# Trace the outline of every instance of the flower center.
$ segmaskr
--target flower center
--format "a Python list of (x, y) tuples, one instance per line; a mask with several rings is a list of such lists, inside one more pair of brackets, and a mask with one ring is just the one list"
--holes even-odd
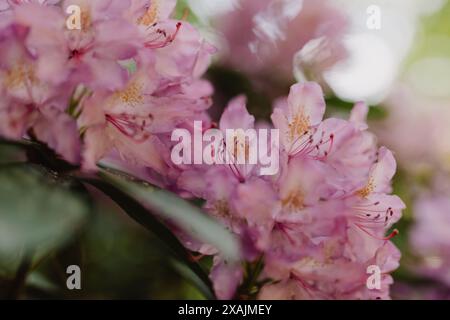
[(81, 30), (85, 31), (90, 29), (92, 22), (91, 15), (89, 10), (85, 8), (84, 7), (81, 11), (81, 17), (80, 15), (81, 25)]
[(375, 187), (375, 185), (373, 179), (374, 178), (370, 178), (366, 186), (363, 188), (357, 191), (356, 194), (363, 198), (365, 198), (370, 195), (373, 191)]
[(123, 103), (129, 106), (134, 107), (143, 103), (144, 102), (144, 98), (142, 93), (143, 87), (144, 86), (137, 81), (133, 81), (124, 89), (115, 93), (113, 97), (114, 102), (115, 101), (119, 100)]
[(222, 199), (222, 200), (216, 200), (213, 206), (213, 212), (217, 215), (215, 216), (226, 218), (230, 217), (231, 215), (229, 207), (227, 201)]
[(25, 64), (18, 62), (9, 72), (8, 71), (4, 80), (4, 84), (6, 88), (12, 89), (28, 84), (33, 84), (37, 82), (34, 71), (32, 66), (28, 64)]
[(291, 211), (296, 211), (300, 210), (304, 208), (304, 196), (302, 192), (298, 190), (292, 192), (288, 194), (288, 196), (281, 201), (283, 208), (287, 209)]
[(157, 1), (152, 1), (151, 5), (150, 6), (147, 10), (145, 14), (137, 20), (137, 24), (140, 25), (149, 26), (156, 22), (158, 13), (158, 9), (159, 5)]
[(288, 132), (290, 140), (293, 141), (297, 138), (307, 133), (310, 126), (309, 116), (305, 116), (303, 112), (299, 112), (301, 113), (296, 114), (292, 120), (289, 124), (289, 130)]

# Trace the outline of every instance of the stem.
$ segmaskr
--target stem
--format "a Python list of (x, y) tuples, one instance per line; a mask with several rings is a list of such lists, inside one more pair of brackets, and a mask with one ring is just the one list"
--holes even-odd
[(247, 265), (247, 276), (244, 282), (241, 286), (238, 292), (237, 298), (246, 300), (249, 299), (253, 299), (257, 292), (253, 292), (255, 287), (257, 283), (258, 278), (264, 266), (264, 260), (262, 255), (253, 263)]

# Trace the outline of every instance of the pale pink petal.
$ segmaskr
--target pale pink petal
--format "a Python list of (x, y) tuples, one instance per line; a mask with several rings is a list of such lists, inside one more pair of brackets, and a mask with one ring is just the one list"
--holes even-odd
[(367, 105), (363, 102), (359, 102), (354, 105), (354, 106), (351, 112), (349, 121), (357, 124), (360, 129), (360, 130), (364, 130), (368, 127), (366, 122), (369, 109)]
[(210, 274), (210, 275), (217, 298), (221, 300), (228, 300), (233, 298), (240, 283), (241, 283), (243, 275), (243, 270), (239, 263), (232, 263), (224, 261), (217, 257), (214, 257), (214, 265)]
[(300, 84), (296, 84), (291, 87), (290, 92), (288, 98), (288, 102), (289, 112), (292, 117), (298, 114), (302, 114), (307, 117), (309, 124), (312, 126), (319, 124), (323, 117), (325, 110), (325, 103), (323, 93), (321, 87), (316, 83), (310, 82)]
[(253, 128), (255, 119), (253, 116), (249, 114), (246, 108), (246, 98), (243, 96), (239, 96), (230, 101), (230, 102), (225, 110), (222, 115), (219, 126), (221, 130), (232, 129), (246, 129)]
[(381, 147), (378, 152), (378, 158), (377, 162), (373, 167), (370, 174), (373, 185), (373, 192), (388, 192), (391, 190), (390, 183), (396, 171), (396, 162), (393, 155), (391, 151), (384, 147)]

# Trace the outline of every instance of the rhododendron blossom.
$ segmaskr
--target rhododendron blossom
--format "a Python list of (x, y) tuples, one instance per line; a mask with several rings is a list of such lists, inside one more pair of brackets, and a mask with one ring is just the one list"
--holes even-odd
[[(220, 220), (241, 237), (246, 248), (246, 257), (250, 262), (263, 258), (265, 265), (259, 280), (269, 280), (261, 289), (260, 298), (307, 299), (388, 298), (392, 279), (388, 274), (398, 266), (399, 252), (389, 240), (397, 231), (385, 237), (385, 232), (399, 219), (404, 205), (398, 197), (390, 195), (390, 182), (395, 171), (395, 162), (390, 151), (385, 148), (378, 149), (372, 135), (366, 131), (367, 126), (362, 125), (365, 105), (356, 104), (350, 121), (335, 119), (322, 120), (325, 104), (320, 87), (315, 83), (294, 84), (286, 101), (277, 103), (272, 116), (275, 127), (280, 129), (282, 149), (280, 147), (281, 170), (277, 176), (260, 177), (252, 171), (243, 172), (233, 167), (201, 166), (185, 170), (179, 180), (180, 188), (206, 200), (205, 209)], [(218, 297), (226, 299), (234, 297), (242, 279), (237, 276), (244, 273), (239, 265), (227, 265), (222, 259), (218, 259), (211, 274)], [(371, 291), (366, 287), (367, 267), (374, 264), (382, 270), (381, 290)], [(344, 151), (355, 157), (353, 162), (334, 156)], [(239, 108), (240, 115), (233, 119), (246, 119), (248, 114), (245, 108)], [(250, 125), (241, 120), (233, 123), (243, 129)], [(235, 108), (233, 101), (225, 111), (224, 116)]]
[[(316, 82), (293, 83), (287, 96), (274, 101), (271, 122), (261, 124), (248, 111), (244, 94), (231, 100), (216, 123), (208, 113), (214, 89), (205, 74), (217, 49), (205, 40), (197, 29), (183, 18), (174, 19), (175, 0), (118, 0), (0, 1), (0, 137), (6, 140), (25, 141), (48, 147), (55, 159), (71, 166), (70, 179), (95, 176), (105, 163), (114, 163), (124, 172), (176, 194), (175, 199), (202, 200), (202, 217), (209, 216), (240, 244), (239, 259), (232, 260), (215, 245), (193, 235), (197, 229), (173, 224), (158, 216), (161, 223), (181, 241), (180, 249), (200, 254), (193, 260), (212, 255), (212, 265), (209, 275), (215, 295), (218, 299), (388, 299), (392, 278), (390, 274), (399, 266), (400, 252), (390, 240), (399, 232), (391, 227), (398, 221), (405, 206), (400, 198), (392, 194), (391, 181), (396, 171), (396, 162), (391, 151), (378, 145), (366, 122), (368, 107), (361, 102), (355, 105), (348, 119), (324, 118), (326, 107), (322, 86)], [(235, 19), (227, 29), (238, 28), (249, 35), (251, 46), (261, 52), (262, 66), (246, 48), (231, 48), (233, 63), (241, 62), (253, 72), (258, 68), (276, 65), (284, 72), (291, 73), (293, 57), (310, 40), (325, 36), (328, 45), (340, 52), (340, 46), (333, 38), (342, 33), (345, 23), (340, 15), (325, 2), (301, 1), (301, 7), (285, 7), (289, 1), (261, 1), (270, 6), (262, 8), (259, 1), (248, 1), (253, 16), (250, 27)], [(208, 135), (208, 143), (192, 144), (180, 158), (194, 161), (173, 161), (172, 153), (178, 151), (176, 132), (184, 132), (194, 137)], [(67, 29), (67, 9), (70, 5), (80, 7), (81, 29)], [(379, 290), (366, 286), (369, 266), (377, 266), (381, 271)], [(318, 70), (335, 63), (329, 56), (313, 63)], [(222, 161), (200, 161), (205, 154)], [(47, 163), (29, 155), (30, 162)], [(53, 175), (58, 176), (57, 170), (49, 165)], [(212, 135), (220, 138), (212, 144)], [(248, 134), (259, 130), (264, 134)]]

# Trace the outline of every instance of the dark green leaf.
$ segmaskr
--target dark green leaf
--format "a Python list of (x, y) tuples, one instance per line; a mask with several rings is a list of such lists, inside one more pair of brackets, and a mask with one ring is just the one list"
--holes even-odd
[(235, 262), (240, 260), (240, 247), (236, 237), (227, 230), (220, 224), (187, 201), (184, 200), (170, 192), (153, 187), (143, 183), (137, 183), (126, 179), (120, 178), (106, 171), (102, 171), (101, 176), (106, 180), (123, 190), (162, 217), (171, 221), (194, 238), (215, 247), (227, 261)]
[(62, 179), (54, 174), (50, 174), (33, 165), (11, 165), (0, 167), (0, 271), (7, 272), (11, 264), (28, 252), (45, 251), (51, 250), (61, 246), (77, 232), (86, 219), (90, 211), (90, 207), (87, 198), (80, 192), (83, 185), (77, 184), (71, 180)]
[(105, 181), (93, 178), (83, 178), (82, 180), (98, 189), (107, 195), (125, 211), (131, 218), (154, 234), (170, 249), (172, 254), (186, 265), (191, 271), (191, 280), (195, 278), (194, 283), (204, 283), (198, 288), (204, 292), (206, 298), (213, 298), (210, 280), (205, 272), (198, 263), (194, 262), (191, 256), (187, 250), (168, 228), (146, 208), (139, 202), (117, 187)]

